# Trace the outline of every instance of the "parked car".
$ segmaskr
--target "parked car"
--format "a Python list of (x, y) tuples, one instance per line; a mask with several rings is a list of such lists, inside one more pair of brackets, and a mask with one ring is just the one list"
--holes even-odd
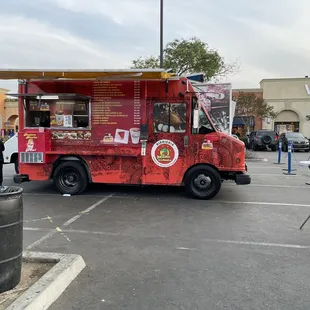
[(16, 132), (16, 134), (7, 140), (4, 144), (5, 147), (5, 151), (3, 152), (4, 164), (14, 164), (15, 170), (15, 171), (18, 175), (19, 171), (18, 158), (18, 135)]
[(250, 148), (256, 151), (261, 149), (265, 149), (269, 148), (273, 151), (277, 151), (278, 141), (278, 135), (275, 131), (267, 130), (258, 130), (250, 133), (249, 138), (249, 148)]
[(281, 133), (280, 137), (279, 141), (282, 141), (282, 151), (288, 152), (288, 141), (291, 141), (293, 145), (293, 150), (296, 151), (302, 150), (306, 152), (309, 152), (309, 142), (308, 138), (304, 137), (303, 134), (302, 134), (298, 132), (289, 132), (285, 133)]

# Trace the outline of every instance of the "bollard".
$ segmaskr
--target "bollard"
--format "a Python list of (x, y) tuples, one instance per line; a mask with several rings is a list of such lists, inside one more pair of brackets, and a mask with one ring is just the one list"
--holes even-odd
[(296, 171), (296, 169), (292, 169), (292, 162), (291, 164), (292, 158), (291, 152), (292, 150), (292, 144), (291, 146), (292, 142), (290, 140), (288, 143), (288, 169), (284, 169), (282, 170), (287, 171), (286, 173), (282, 172), (286, 175), (297, 175), (294, 173), (292, 173), (292, 171)]
[(283, 164), (285, 163), (281, 163), (282, 146), (282, 142), (280, 141), (279, 140), (278, 153), (278, 161), (276, 162), (273, 163), (275, 164), (280, 164), (278, 165)]

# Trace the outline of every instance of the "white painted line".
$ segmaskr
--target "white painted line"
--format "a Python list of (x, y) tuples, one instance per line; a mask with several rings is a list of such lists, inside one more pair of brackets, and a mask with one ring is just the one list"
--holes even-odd
[(233, 244), (242, 245), (258, 246), (273, 247), (289, 248), (302, 249), (309, 249), (310, 247), (310, 246), (303, 245), (287, 244), (269, 243), (260, 242), (244, 241), (223, 240), (204, 239), (203, 240), (205, 241), (219, 243)]
[[(244, 245), (256, 246), (273, 247), (290, 248), (301, 249), (310, 249), (310, 245), (287, 244), (283, 243), (268, 243), (264, 242), (242, 241), (229, 240), (213, 239), (205, 239), (205, 238), (201, 240), (208, 242), (221, 243), (229, 244)], [(112, 233), (100, 231), (73, 230), (63, 230), (63, 232), (68, 233), (88, 234), (93, 235), (108, 235), (115, 236), (132, 237), (132, 235), (125, 234), (119, 233)], [(28, 227), (24, 227), (24, 230), (35, 231), (46, 231), (45, 229)], [(182, 247), (178, 247), (175, 249), (180, 250), (192, 250), (190, 251), (199, 250), (196, 248)], [(152, 235), (154, 236), (145, 236), (143, 237), (147, 237), (166, 238), (166, 236), (156, 235), (157, 236)]]
[[(305, 189), (310, 189), (310, 186), (287, 185), (283, 185), (265, 184), (256, 184), (250, 183), (252, 184), (247, 185), (247, 187), (265, 187), (282, 188), (288, 188)], [(226, 184), (222, 187), (237, 187), (237, 185), (235, 184)]]
[(178, 250), (192, 250), (193, 251), (194, 250), (198, 250), (195, 248), (191, 248), (181, 247), (177, 247)]
[(51, 237), (58, 232), (55, 230), (54, 230), (50, 232), (39, 239), (28, 246), (27, 245), (26, 250), (30, 250), (34, 248), (34, 247), (38, 245), (47, 239)]
[[(26, 249), (29, 250), (40, 244), (47, 239), (51, 237), (57, 233), (57, 230), (55, 229), (39, 239), (27, 247)], [(107, 200), (113, 196), (113, 194), (107, 196), (91, 206), (85, 210), (85, 212), (89, 212), (94, 209)], [(67, 227), (68, 226), (78, 219), (84, 214), (80, 213), (67, 221), (61, 226), (63, 226)]]
[(265, 166), (258, 166), (246, 165), (248, 166), (248, 170), (253, 169), (276, 169), (281, 170), (283, 166), (281, 166), (281, 168), (277, 166), (270, 166), (272, 165), (268, 166), (263, 165)]
[(68, 226), (74, 222), (85, 214), (89, 213), (90, 212), (97, 207), (107, 200), (113, 196), (113, 194), (110, 195), (100, 200), (96, 203), (91, 206), (83, 211), (82, 211), (78, 214), (63, 224), (64, 227)]
[(31, 231), (46, 232), (50, 232), (55, 230), (52, 229), (44, 228), (28, 227), (23, 227), (23, 230), (27, 231)]
[[(249, 175), (252, 176), (286, 176), (282, 173), (276, 174), (253, 174), (249, 172), (251, 171), (248, 171)], [(298, 175), (291, 175), (288, 177), (295, 177)]]
[(261, 202), (243, 201), (233, 201), (217, 200), (213, 200), (211, 201), (216, 203), (231, 204), (239, 204), (258, 205), (265, 205), (276, 206), (280, 206), (299, 207), (303, 207), (310, 208), (310, 205), (306, 204), (298, 204), (284, 203), (278, 202), (280, 203), (274, 202)]

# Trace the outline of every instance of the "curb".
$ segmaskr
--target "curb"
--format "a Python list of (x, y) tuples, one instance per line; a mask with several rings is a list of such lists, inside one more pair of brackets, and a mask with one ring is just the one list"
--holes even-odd
[(83, 259), (80, 255), (68, 254), (69, 255), (64, 254), (39, 252), (23, 252), (23, 262), (48, 263), (57, 263), (45, 274), (17, 299), (10, 305), (5, 310), (17, 310), (21, 309), (25, 310), (46, 309), (54, 303), (61, 295), (70, 284), (78, 275), (83, 270), (86, 265)]
[(268, 159), (266, 158), (261, 158), (259, 159), (247, 159), (244, 161), (249, 162), (268, 162)]

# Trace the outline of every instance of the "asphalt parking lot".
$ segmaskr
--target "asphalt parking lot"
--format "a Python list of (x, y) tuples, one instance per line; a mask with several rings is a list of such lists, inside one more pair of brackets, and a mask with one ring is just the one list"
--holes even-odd
[[(50, 309), (54, 310), (73, 309), (93, 310), (98, 309), (165, 309), (169, 310), (182, 309), (237, 309), (310, 309), (310, 273), (309, 264), (310, 242), (310, 222), (300, 231), (300, 226), (310, 213), (310, 187), (304, 183), (310, 182), (310, 170), (293, 163), (297, 176), (285, 176), (282, 170), (285, 166), (272, 164), (276, 159), (276, 152), (260, 152), (258, 156), (268, 158), (269, 162), (248, 162), (248, 168), (253, 180), (250, 186), (237, 186), (233, 183), (225, 183), (219, 195), (211, 201), (200, 201), (187, 198), (180, 188), (145, 187), (141, 188), (98, 185), (92, 186), (84, 196), (64, 197), (56, 192), (50, 182), (32, 182), (24, 185), (24, 249), (35, 251), (81, 254), (87, 265), (84, 270)], [(12, 185), (13, 167), (5, 166), (5, 185)], [(306, 153), (296, 153), (297, 160), (306, 160), (310, 155)]]

